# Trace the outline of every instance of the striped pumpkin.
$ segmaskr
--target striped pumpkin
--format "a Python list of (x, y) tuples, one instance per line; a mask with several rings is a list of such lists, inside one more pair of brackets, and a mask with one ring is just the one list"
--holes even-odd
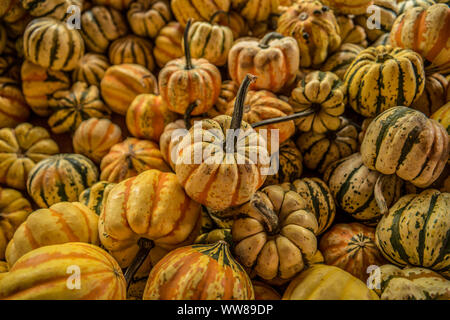
[[(364, 28), (368, 39), (373, 42), (374, 41), (384, 34), (389, 33), (397, 17), (397, 13), (398, 9), (395, 1), (387, 0), (374, 0), (373, 4), (368, 11), (361, 15), (355, 16), (355, 22), (359, 25)], [(374, 24), (373, 17), (374, 13), (378, 19)]]
[(329, 6), (338, 13), (344, 14), (357, 15), (361, 15), (366, 13), (368, 8), (373, 4), (374, 0), (321, 0), (325, 5)]
[(239, 87), (238, 83), (232, 80), (226, 80), (222, 82), (220, 91), (219, 96), (214, 106), (208, 111), (207, 115), (211, 118), (221, 115), (226, 114), (229, 107), (229, 103), (236, 97)]
[(71, 88), (70, 90), (62, 90), (54, 93), (52, 97), (49, 101), (49, 105), (53, 111), (53, 114), (48, 118), (48, 123), (53, 133), (60, 133), (69, 132), (74, 133), (75, 131), (84, 120), (91, 118), (109, 118), (111, 113), (109, 109), (100, 98), (100, 93), (98, 87), (93, 85), (89, 85), (83, 82), (76, 82)]
[(392, 46), (397, 47), (410, 49), (419, 53), (424, 59), (427, 72), (431, 73), (440, 72), (444, 74), (450, 72), (450, 7), (443, 3), (439, 3), (426, 8), (420, 7), (416, 7), (409, 10), (399, 16), (391, 30), (390, 39)]
[(51, 139), (50, 135), (46, 129), (26, 123), (21, 123), (15, 128), (6, 128), (0, 129), (0, 183), (7, 185), (16, 189), (26, 190), (26, 184), (29, 173), (38, 162), (60, 152), (56, 142)]
[(175, 171), (176, 164), (176, 160), (178, 153), (178, 148), (180, 143), (188, 131), (183, 120), (177, 120), (165, 126), (163, 133), (161, 134), (159, 144), (162, 155), (165, 161), (169, 164), (173, 171)]
[[(101, 243), (113, 256), (122, 268), (128, 267), (139, 249), (138, 242), (141, 237), (153, 241), (155, 248), (159, 247), (169, 249), (179, 246), (191, 244), (197, 236), (201, 218), (201, 209), (199, 204), (189, 198), (186, 194), (173, 173), (166, 173), (152, 169), (144, 172), (137, 176), (127, 179), (116, 185), (110, 190), (104, 203), (102, 212), (99, 219), (99, 232)], [(149, 258), (140, 269), (150, 270)]]
[(231, 49), (234, 39), (233, 34), (230, 28), (223, 26), (206, 22), (197, 21), (193, 23), (189, 30), (188, 39), (190, 46), (191, 54), (194, 59), (198, 59), (202, 58), (206, 59), (213, 64), (217, 66), (222, 66), (226, 64), (230, 48)]
[(377, 195), (374, 190), (377, 183), (378, 179), (383, 179), (378, 183), (381, 183), (381, 191), (387, 206), (389, 207), (397, 201), (401, 195), (402, 181), (395, 175), (383, 176), (379, 172), (371, 170), (364, 165), (360, 153), (356, 153), (350, 156), (334, 162), (328, 167), (324, 174), (324, 180), (328, 185), (335, 200), (336, 205), (343, 210), (348, 213), (355, 219), (367, 225), (376, 225), (382, 214), (377, 204)]
[(302, 154), (295, 144), (292, 140), (287, 140), (282, 144), (277, 152), (273, 153), (271, 157), (271, 162), (273, 166), (274, 163), (278, 165), (277, 169), (273, 175), (268, 175), (264, 184), (264, 186), (279, 184), (286, 182), (292, 182), (295, 180), (299, 179), (302, 174), (303, 170), (303, 158)]
[(439, 122), (447, 131), (448, 135), (450, 135), (450, 99), (449, 102), (436, 111), (431, 117), (431, 119), (433, 119)]
[(93, 0), (92, 3), (96, 5), (102, 5), (113, 8), (120, 11), (122, 10), (126, 10), (129, 7), (130, 3), (134, 0)]
[(72, 11), (68, 9), (72, 6), (76, 6), (82, 8), (84, 0), (45, 0), (41, 1), (31, 0), (21, 0), (21, 3), (24, 9), (27, 10), (30, 15), (34, 17), (50, 17), (54, 18), (58, 20), (64, 21), (72, 15)]
[(311, 131), (309, 132), (301, 133), (296, 141), (297, 145), (304, 157), (304, 163), (307, 168), (313, 170), (323, 173), (330, 163), (348, 156), (356, 152), (358, 148), (358, 129), (354, 124), (349, 122), (346, 118), (340, 116), (340, 125), (338, 129), (334, 131), (330, 131), (324, 134)]
[(6, 260), (11, 268), (20, 257), (31, 251), (44, 246), (67, 243), (68, 242), (83, 242), (98, 245), (99, 241), (98, 236), (98, 219), (97, 215), (84, 205), (77, 202), (61, 202), (51, 206), (47, 209), (40, 209), (30, 213), (26, 219), (15, 232), (6, 249)]
[(150, 94), (141, 94), (136, 97), (128, 108), (126, 116), (126, 122), (129, 132), (135, 137), (154, 141), (158, 143), (165, 127), (165, 126), (174, 121), (179, 117), (176, 114), (170, 111), (163, 102), (161, 96)]
[(95, 165), (87, 158), (81, 155), (75, 154), (58, 154), (38, 162), (29, 173), (27, 183), (27, 189), (28, 193), (39, 207), (46, 208), (58, 202), (67, 201), (71, 202), (77, 201), (80, 193), (85, 189), (89, 187), (97, 181), (98, 177), (98, 171)]
[(413, 267), (401, 269), (393, 265), (382, 265), (378, 270), (373, 271), (373, 279), (381, 278), (377, 292), (382, 300), (450, 300), (450, 281), (445, 278), (441, 275), (428, 269)]
[(82, 122), (75, 132), (73, 138), (73, 143), (74, 151), (87, 157), (99, 165), (103, 157), (107, 155), (111, 147), (118, 143), (122, 140), (122, 132), (119, 126), (106, 119), (91, 118)]
[(91, 53), (87, 53), (79, 60), (77, 65), (72, 74), (72, 81), (76, 82), (81, 81), (86, 83), (90, 85), (100, 86), (100, 83), (106, 71), (110, 66), (108, 59), (104, 56), (100, 54)]
[(305, 178), (296, 180), (292, 183), (284, 183), (280, 186), (286, 190), (291, 190), (296, 192), (306, 201), (308, 209), (314, 214), (317, 219), (318, 225), (316, 235), (320, 235), (331, 226), (334, 220), (336, 212), (335, 203), (330, 190), (324, 181), (318, 178)]
[(184, 28), (190, 18), (196, 21), (209, 21), (215, 12), (219, 11), (223, 11), (228, 12), (230, 8), (230, 0), (216, 0), (212, 1), (200, 0), (196, 1), (184, 0), (171, 0), (171, 8), (174, 15), (176, 19), (181, 25)]
[(390, 33), (386, 33), (378, 37), (376, 41), (372, 43), (372, 47), (385, 46), (390, 45)]
[(30, 114), (29, 106), (28, 106), (23, 94), (18, 83), (14, 80), (10, 78), (4, 77), (0, 77), (0, 128), (13, 127), (27, 120)]
[(340, 30), (334, 14), (330, 9), (317, 0), (307, 0), (296, 3), (279, 17), (277, 31), (286, 36), (294, 37), (297, 41), (301, 57), (299, 66), (308, 68), (314, 66), (318, 66), (325, 61), (329, 53), (338, 49), (341, 44)]
[(319, 248), (323, 255), (326, 264), (338, 267), (348, 272), (365, 283), (369, 275), (367, 271), (370, 265), (374, 265), (378, 266), (384, 264), (385, 260), (375, 244), (375, 229), (367, 227), (358, 223), (350, 223), (348, 224), (336, 224), (326, 233), (322, 237), (320, 241)]
[(425, 74), (422, 59), (419, 54), (409, 50), (387, 46), (380, 46), (375, 48), (371, 47), (360, 52), (354, 61), (347, 70), (344, 79), (347, 86), (348, 101), (351, 107), (358, 113), (366, 117), (375, 116), (388, 109), (395, 106), (409, 106), (422, 94), (425, 84)]
[(436, 73), (426, 77), (425, 86), (423, 93), (419, 97), (411, 106), (413, 108), (423, 113), (429, 117), (445, 104), (448, 84), (448, 82), (445, 77), (440, 74)]
[(229, 52), (228, 61), (228, 71), (232, 80), (240, 84), (248, 73), (255, 75), (257, 79), (252, 85), (252, 90), (268, 90), (276, 93), (284, 88), (282, 87), (292, 84), (294, 81), (299, 67), (300, 55), (298, 46), (294, 38), (290, 36), (283, 37), (276, 33), (268, 33), (260, 40), (252, 38), (243, 38), (238, 42), (233, 45)]
[(249, 33), (249, 22), (244, 19), (238, 12), (231, 10), (228, 12), (217, 12), (210, 20), (210, 22), (215, 22), (221, 25), (226, 26), (230, 28), (233, 34), (234, 39), (236, 39), (247, 36)]
[(400, 15), (404, 13), (411, 8), (416, 7), (428, 8), (430, 6), (436, 4), (437, 1), (431, 0), (405, 0), (403, 1), (398, 3), (398, 15)]
[(268, 20), (270, 16), (278, 12), (279, 0), (231, 0), (231, 4), (233, 9), (235, 10), (243, 17), (248, 21), (255, 22), (264, 22)]
[(349, 273), (337, 267), (319, 264), (317, 264), (304, 271), (291, 282), (285, 292), (282, 298), (284, 300), (379, 300), (378, 295), (367, 287), (366, 283), (363, 282)]
[(315, 235), (318, 229), (318, 222), (313, 213), (308, 209), (307, 202), (294, 191), (284, 189), (278, 185), (273, 185), (256, 192), (248, 203), (241, 207), (232, 227), (232, 234), (234, 245), (234, 255), (241, 264), (248, 269), (249, 274), (254, 274), (266, 280), (278, 279), (283, 280), (289, 280), (304, 269), (315, 254), (317, 249), (317, 240)]
[(23, 36), (24, 42), (24, 53), (26, 59), (45, 68), (55, 70), (70, 71), (75, 69), (79, 59), (84, 55), (85, 47), (83, 39), (80, 34), (76, 29), (69, 29), (69, 26), (64, 22), (51, 18), (41, 18), (33, 19), (27, 26)]
[(128, 35), (112, 42), (108, 50), (108, 56), (110, 61), (112, 65), (129, 64), (137, 64), (142, 66), (146, 68), (150, 71), (154, 70), (155, 64), (154, 59), (152, 53), (153, 48), (151, 42), (144, 38), (133, 35)]
[(171, 21), (159, 31), (159, 33), (156, 38), (154, 44), (153, 54), (157, 64), (161, 69), (168, 62), (175, 59), (183, 56), (182, 40), (183, 36), (183, 27), (177, 22)]
[(295, 113), (300, 112), (305, 112), (305, 115), (295, 120), (296, 125), (300, 131), (307, 132), (312, 131), (318, 133), (325, 133), (328, 131), (338, 130), (341, 123), (340, 115), (345, 111), (346, 97), (345, 92), (346, 88), (343, 82), (334, 74), (330, 72), (315, 71), (310, 73), (298, 83), (297, 87), (292, 92), (289, 101), (293, 108)]
[(253, 286), (248, 276), (244, 270), (235, 260), (231, 254), (226, 242), (221, 241), (214, 244), (199, 244), (180, 248), (171, 252), (162, 259), (158, 263), (151, 271), (144, 291), (143, 300), (254, 300), (254, 295)]
[(363, 47), (355, 44), (349, 43), (344, 43), (336, 52), (329, 56), (322, 66), (320, 70), (331, 72), (335, 74), (342, 80), (344, 79), (344, 75), (351, 64), (356, 58), (359, 53), (363, 50)]
[(146, 37), (155, 38), (163, 26), (164, 27), (172, 18), (172, 16), (169, 4), (164, 1), (157, 1), (151, 2), (143, 0), (138, 0), (131, 3), (127, 12), (127, 18), (133, 33), (139, 36)]
[(402, 179), (410, 182), (418, 187), (424, 188), (432, 184), (439, 176), (443, 170), (447, 161), (449, 153), (449, 137), (446, 131), (437, 121), (428, 119), (423, 113), (406, 107), (396, 107), (383, 112), (370, 123), (361, 145), (362, 162), (371, 170), (376, 170), (386, 175), (395, 174)]
[(450, 215), (447, 213), (450, 206), (450, 193), (442, 193), (434, 189), (428, 189), (419, 194), (412, 194), (406, 195), (399, 199), (390, 209), (388, 215), (383, 216), (376, 228), (376, 244), (387, 259), (394, 264), (403, 267), (407, 265), (428, 268), (440, 273), (446, 277), (450, 277), (450, 254), (447, 249), (450, 230)]
[(347, 15), (336, 15), (336, 20), (339, 26), (340, 31), (341, 43), (343, 45), (348, 43), (357, 45), (365, 48), (368, 44), (366, 39), (367, 37), (365, 29), (363, 27), (356, 24), (355, 23), (353, 18)]
[(152, 169), (156, 169), (165, 172), (171, 171), (169, 167), (165, 162), (159, 149), (157, 144), (153, 142), (145, 140), (141, 140), (134, 138), (127, 138), (126, 140), (111, 147), (107, 155), (102, 158), (100, 166), (101, 172), (100, 179), (106, 181), (116, 183), (137, 175), (142, 172)]
[(49, 106), (49, 100), (54, 93), (59, 90), (66, 90), (70, 88), (71, 84), (70, 78), (65, 72), (50, 70), (25, 60), (21, 68), (22, 92), (27, 103), (31, 108), (33, 112), (40, 116), (49, 116), (52, 112)]
[(32, 210), (32, 207), (30, 203), (19, 191), (12, 189), (0, 187), (0, 217), (1, 215), (0, 224), (0, 261), (5, 259), (5, 253), (7, 245), (12, 238), (16, 230), (26, 219)]
[(79, 196), (78, 201), (86, 206), (97, 215), (100, 215), (103, 209), (104, 202), (106, 201), (108, 195), (111, 190), (116, 184), (104, 181), (99, 181), (83, 191)]
[(112, 111), (121, 115), (125, 115), (129, 106), (136, 96), (143, 93), (156, 93), (158, 89), (156, 79), (151, 72), (142, 66), (133, 64), (114, 65), (107, 69), (100, 85), (102, 98), (110, 108)]
[[(53, 300), (57, 299), (66, 300), (126, 300), (126, 284), (121, 270), (117, 263), (108, 253), (96, 246), (90, 244), (77, 242), (47, 246), (32, 251), (20, 258), (5, 276), (0, 279), (0, 299), (5, 300)], [(80, 277), (80, 283), (70, 278), (77, 273)], [(74, 269), (75, 265), (80, 269)], [(52, 285), (44, 285), (51, 283)]]
[(89, 51), (99, 53), (105, 53), (110, 43), (115, 40), (127, 34), (128, 28), (126, 22), (121, 13), (113, 8), (105, 6), (95, 6), (86, 11), (85, 10), (81, 16), (80, 26), (81, 24), (81, 34)]

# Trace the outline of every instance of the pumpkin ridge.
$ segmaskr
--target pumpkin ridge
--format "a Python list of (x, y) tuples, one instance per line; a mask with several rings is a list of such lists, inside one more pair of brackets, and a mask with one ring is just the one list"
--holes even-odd
[(429, 221), (431, 215), (434, 210), (439, 194), (434, 194), (431, 198), (429, 205), (429, 207), (426, 214), (424, 223), (421, 230), (420, 229), (419, 236), (418, 247), (417, 247), (419, 258), (420, 265), (423, 265), (423, 257), (425, 248), (426, 228), (427, 225)]
[(357, 172), (363, 165), (362, 163), (359, 167), (353, 169), (348, 176), (347, 179), (342, 185), (337, 195), (336, 196), (336, 202), (338, 202), (342, 207), (343, 199), (344, 195), (345, 195), (350, 187), (350, 180)]

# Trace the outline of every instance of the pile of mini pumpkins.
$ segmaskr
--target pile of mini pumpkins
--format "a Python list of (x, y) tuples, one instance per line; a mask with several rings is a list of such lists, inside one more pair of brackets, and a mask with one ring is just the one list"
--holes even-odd
[[(448, 1), (419, 0), (66, 0), (1, 0), (0, 13), (0, 299), (291, 299), (295, 300), (322, 299), (450, 299), (450, 85), (450, 9)], [(200, 147), (212, 151), (203, 162), (189, 161)], [(230, 129), (244, 129), (245, 135), (229, 136)], [(263, 174), (272, 163), (278, 168), (277, 173)], [(247, 156), (252, 150), (260, 155), (258, 162)]]

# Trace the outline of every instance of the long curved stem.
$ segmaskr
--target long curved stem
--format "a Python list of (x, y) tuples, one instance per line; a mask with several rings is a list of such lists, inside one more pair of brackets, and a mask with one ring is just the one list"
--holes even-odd
[(279, 123), (297, 119), (299, 118), (308, 116), (314, 113), (316, 113), (312, 110), (308, 110), (301, 112), (295, 113), (291, 115), (280, 117), (268, 119), (258, 122), (252, 124), (252, 127), (255, 128), (267, 125)]
[(260, 40), (259, 45), (262, 48), (267, 48), (269, 47), (268, 44), (271, 40), (276, 39), (280, 39), (284, 37), (284, 36), (279, 33), (275, 32), (271, 32), (267, 34)]
[(386, 179), (387, 176), (380, 174), (380, 175), (377, 179), (374, 189), (374, 195), (378, 208), (379, 208), (382, 215), (386, 215), (389, 211), (385, 198), (383, 194), (383, 184), (385, 183)]
[(209, 23), (212, 24), (213, 24), (214, 19), (219, 15), (226, 15), (228, 22), (228, 24), (230, 24), (230, 20), (229, 13), (223, 10), (219, 10), (217, 11), (213, 14), (209, 20)]
[(278, 232), (279, 222), (278, 217), (272, 208), (268, 207), (266, 201), (264, 201), (263, 197), (261, 192), (257, 191), (252, 197), (251, 202), (251, 206), (260, 213), (263, 219), (266, 226), (266, 231), (270, 234), (274, 234)]
[(186, 64), (185, 69), (187, 70), (191, 70), (192, 68), (192, 62), (190, 50), (189, 39), (189, 33), (190, 27), (192, 23), (192, 19), (189, 19), (187, 22), (184, 32), (183, 38), (184, 42), (184, 49)]
[(128, 289), (136, 272), (141, 266), (147, 257), (150, 251), (154, 246), (154, 245), (153, 241), (144, 238), (140, 238), (138, 242), (139, 248), (139, 249), (133, 260), (130, 265), (127, 269), (124, 275), (127, 285), (127, 289)]

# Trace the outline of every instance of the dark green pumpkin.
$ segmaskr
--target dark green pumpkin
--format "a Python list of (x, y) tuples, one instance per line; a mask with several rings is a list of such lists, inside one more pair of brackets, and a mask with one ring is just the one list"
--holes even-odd
[(108, 194), (112, 187), (114, 187), (115, 183), (111, 183), (106, 181), (99, 181), (91, 186), (91, 187), (84, 190), (79, 196), (79, 202), (81, 202), (98, 215), (100, 215), (103, 208), (103, 204), (106, 199)]

